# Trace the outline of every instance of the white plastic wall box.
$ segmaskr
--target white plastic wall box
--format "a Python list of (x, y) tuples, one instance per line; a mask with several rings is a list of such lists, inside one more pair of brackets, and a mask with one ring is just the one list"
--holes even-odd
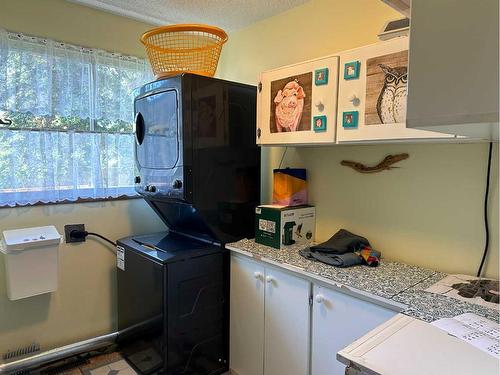
[(58, 251), (61, 240), (61, 236), (54, 226), (37, 227), (2, 231), (3, 233), (0, 250), (3, 254), (5, 262), (5, 273), (8, 298), (11, 300), (16, 300), (55, 291), (58, 283)]

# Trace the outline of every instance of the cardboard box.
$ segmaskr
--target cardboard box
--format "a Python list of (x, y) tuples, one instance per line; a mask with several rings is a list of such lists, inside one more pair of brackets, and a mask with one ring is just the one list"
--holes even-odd
[(307, 180), (306, 169), (290, 168), (278, 169), (273, 170), (273, 199), (272, 201), (273, 205), (294, 206), (307, 205)]
[(315, 225), (315, 207), (310, 205), (296, 206), (264, 205), (256, 207), (256, 232), (255, 241), (261, 244), (279, 249), (298, 243), (307, 243), (314, 241)]

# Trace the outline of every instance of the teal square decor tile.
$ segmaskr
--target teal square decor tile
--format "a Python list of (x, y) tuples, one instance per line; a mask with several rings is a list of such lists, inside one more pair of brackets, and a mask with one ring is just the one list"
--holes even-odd
[(315, 70), (315, 85), (320, 86), (318, 85), (323, 85), (328, 84), (328, 75), (329, 71), (328, 68), (321, 68), (323, 69), (319, 69)]
[(359, 78), (360, 70), (360, 61), (355, 61), (351, 62), (345, 63), (344, 68), (344, 79), (347, 80), (355, 79)]
[(350, 111), (346, 112), (343, 112), (342, 121), (342, 126), (345, 128), (357, 128), (358, 126), (358, 119), (359, 115), (358, 111)]
[(326, 131), (327, 127), (327, 117), (323, 115), (321, 116), (314, 116), (313, 121), (313, 128), (315, 132), (321, 132)]

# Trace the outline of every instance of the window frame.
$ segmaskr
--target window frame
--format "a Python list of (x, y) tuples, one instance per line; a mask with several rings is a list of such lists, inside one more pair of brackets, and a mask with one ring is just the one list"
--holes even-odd
[[(58, 48), (66, 48), (76, 49), (83, 53), (95, 54), (89, 58), (90, 70), (89, 82), (90, 88), (91, 114), (88, 118), (89, 122), (89, 130), (73, 129), (67, 129), (51, 127), (22, 127), (11, 124), (0, 125), (0, 131), (7, 130), (23, 132), (50, 132), (65, 133), (98, 134), (102, 135), (109, 134), (134, 134), (134, 127), (133, 120), (130, 124), (132, 129), (125, 131), (113, 131), (99, 128), (98, 122), (102, 119), (95, 116), (98, 97), (97, 79), (98, 75), (97, 69), (101, 64), (110, 68), (116, 68), (111, 64), (104, 64), (97, 58), (116, 58), (139, 63), (144, 63), (146, 80), (140, 84), (145, 84), (151, 81), (153, 77), (150, 70), (146, 73), (147, 68), (149, 65), (146, 59), (133, 56), (129, 56), (97, 49), (74, 45), (47, 39), (2, 30), (8, 38), (14, 37), (19, 40), (28, 39), (26, 42), (46, 44), (51, 43)], [(97, 189), (110, 190), (114, 189), (119, 194), (114, 196), (80, 197), (73, 199), (58, 199), (46, 198), (50, 201), (45, 202), (41, 200), (26, 203), (17, 201), (14, 199), (2, 199), (0, 202), (0, 208), (9, 208), (66, 204), (90, 203), (94, 202), (117, 201), (142, 198), (134, 188), (134, 184), (132, 181), (129, 185), (112, 187), (97, 187), (68, 189), (68, 192), (72, 191), (79, 195), (86, 195), (84, 191), (94, 191)], [(26, 191), (26, 194), (41, 193), (39, 194), (61, 191), (65, 189), (43, 189), (43, 187), (37, 190)], [(4, 198), (10, 194), (22, 195), (24, 192), (19, 188), (12, 188), (12, 192), (5, 191), (0, 193), (0, 197)], [(135, 157), (135, 150), (132, 153), (134, 168), (136, 164)], [(104, 151), (100, 149), (98, 155), (102, 157)], [(121, 189), (129, 191), (120, 194)], [(126, 121), (120, 118), (115, 121)], [(29, 47), (24, 50), (29, 53)], [(26, 112), (18, 111), (20, 113), (30, 113)], [(51, 65), (51, 70), (55, 65)], [(9, 110), (6, 112), (15, 112)], [(133, 102), (129, 105), (133, 106)], [(9, 119), (7, 115), (5, 119)], [(38, 115), (31, 113), (34, 116)]]

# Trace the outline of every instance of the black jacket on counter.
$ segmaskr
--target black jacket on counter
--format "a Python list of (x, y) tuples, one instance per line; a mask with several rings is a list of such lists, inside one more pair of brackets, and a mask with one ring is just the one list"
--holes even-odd
[(344, 229), (341, 229), (328, 240), (320, 244), (304, 249), (299, 252), (302, 256), (308, 259), (323, 262), (323, 263), (338, 267), (347, 267), (361, 264), (364, 262), (358, 254), (354, 253), (364, 247), (371, 247), (369, 241), (363, 237), (352, 233)]

